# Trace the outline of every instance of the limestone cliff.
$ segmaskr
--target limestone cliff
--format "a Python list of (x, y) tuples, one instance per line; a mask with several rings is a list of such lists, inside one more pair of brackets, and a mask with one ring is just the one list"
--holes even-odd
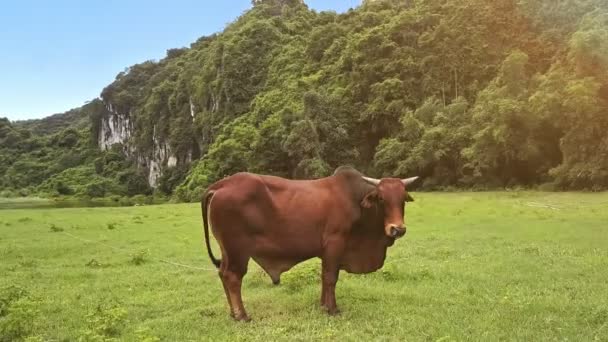
[[(192, 160), (192, 151), (188, 151), (185, 155), (180, 158), (173, 152), (169, 143), (158, 138), (155, 125), (152, 137), (152, 146), (149, 152), (140, 151), (136, 148), (131, 139), (134, 135), (134, 128), (131, 113), (121, 113), (110, 103), (104, 103), (106, 108), (106, 113), (100, 117), (99, 129), (97, 141), (98, 147), (102, 150), (106, 150), (110, 148), (115, 144), (120, 144), (123, 149), (123, 153), (129, 157), (137, 160), (138, 167), (142, 168), (146, 172), (148, 182), (151, 187), (156, 187), (158, 184), (158, 180), (162, 175), (164, 170), (169, 167), (174, 167), (180, 164), (189, 164)], [(190, 103), (191, 116), (194, 116), (194, 105)]]

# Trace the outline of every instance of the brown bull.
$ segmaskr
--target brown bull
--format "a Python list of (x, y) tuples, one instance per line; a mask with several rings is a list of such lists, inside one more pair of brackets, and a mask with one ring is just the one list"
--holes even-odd
[[(322, 259), (322, 281), (321, 304), (331, 315), (338, 313), (335, 296), (335, 288), (341, 268), (350, 273), (366, 273), (375, 271), (383, 266), (387, 248), (393, 244), (395, 239), (405, 235), (404, 214), (405, 201), (412, 201), (405, 188), (418, 177), (405, 179), (385, 178), (379, 180), (365, 177), (353, 168), (339, 167), (332, 176), (315, 180), (288, 180), (284, 178), (246, 173), (239, 173), (219, 181), (210, 186), (204, 196), (201, 204), (206, 245), (211, 260), (219, 269), (219, 273), (231, 310), (231, 316), (238, 320), (249, 320), (243, 305), (241, 295), (242, 278), (246, 274), (249, 260), (253, 258), (269, 275), (275, 285), (279, 283), (281, 274), (301, 262), (314, 257)], [(217, 261), (212, 252), (209, 241), (208, 221), (221, 249), (222, 259)]]

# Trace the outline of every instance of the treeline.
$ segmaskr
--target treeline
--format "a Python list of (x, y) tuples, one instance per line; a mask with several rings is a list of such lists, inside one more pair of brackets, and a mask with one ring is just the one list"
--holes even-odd
[[(142, 154), (152, 149), (156, 141), (167, 142), (180, 161), (193, 154), (195, 163), (180, 162), (174, 167), (165, 167), (157, 190), (184, 200), (197, 200), (203, 187), (227, 175), (244, 170), (295, 178), (311, 178), (329, 175), (338, 165), (349, 164), (372, 176), (423, 176), (423, 186), (431, 190), (448, 187), (497, 188), (516, 186), (541, 186), (545, 189), (575, 189), (598, 190), (608, 188), (608, 68), (608, 3), (602, 0), (559, 1), (549, 0), (388, 0), (366, 1), (358, 8), (342, 14), (310, 11), (300, 0), (262, 0), (220, 33), (199, 39), (188, 48), (169, 50), (166, 58), (132, 66), (101, 92), (103, 101), (131, 118), (135, 128), (129, 144)], [(89, 135), (97, 137), (99, 114), (94, 114)]]
[(103, 108), (101, 101), (96, 100), (80, 108), (58, 115), (54, 115), (44, 119), (12, 123), (5, 119), (0, 118), (0, 197), (27, 196), (70, 196), (95, 198), (114, 196), (116, 201), (137, 195), (150, 195), (152, 191), (141, 172), (132, 161), (127, 159), (118, 147), (103, 152), (97, 148), (96, 141), (91, 135), (90, 115)]

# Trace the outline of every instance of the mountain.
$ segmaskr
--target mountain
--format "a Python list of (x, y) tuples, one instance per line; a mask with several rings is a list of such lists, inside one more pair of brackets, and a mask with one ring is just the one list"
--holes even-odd
[(84, 107), (79, 107), (63, 113), (56, 114), (40, 119), (17, 121), (12, 124), (17, 128), (28, 130), (35, 135), (45, 135), (57, 133), (64, 129), (71, 127), (78, 130), (88, 128), (91, 122)]
[[(1, 187), (13, 191), (25, 188), (51, 195), (63, 192), (76, 194), (128, 196), (155, 191), (185, 200), (197, 200), (202, 188), (220, 178), (238, 171), (260, 172), (295, 178), (312, 178), (330, 174), (339, 165), (350, 164), (373, 176), (422, 176), (425, 188), (532, 186), (541, 185), (548, 189), (605, 189), (608, 185), (608, 74), (608, 5), (603, 1), (496, 0), (364, 1), (362, 5), (345, 13), (314, 12), (300, 0), (256, 0), (252, 8), (219, 33), (201, 38), (186, 48), (168, 50), (165, 59), (135, 64), (116, 76), (115, 81), (102, 90), (100, 98), (62, 116), (29, 123), (3, 123), (0, 127), (0, 142), (31, 138), (25, 132), (44, 135), (47, 149), (52, 140), (71, 130), (78, 133), (81, 161), (15, 182), (24, 159), (2, 144)], [(27, 154), (33, 164), (39, 162), (35, 149)], [(86, 178), (96, 179), (92, 187)]]

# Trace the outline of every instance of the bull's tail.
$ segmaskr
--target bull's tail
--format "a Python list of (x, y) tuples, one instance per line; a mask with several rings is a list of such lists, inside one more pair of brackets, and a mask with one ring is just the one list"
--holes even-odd
[(210, 190), (205, 193), (201, 202), (202, 216), (205, 240), (208, 253), (211, 260), (216, 267), (219, 268), (221, 263), (221, 259), (219, 260), (215, 258), (211, 249), (209, 238), (208, 219), (208, 209), (209, 203), (214, 194), (214, 190)]

